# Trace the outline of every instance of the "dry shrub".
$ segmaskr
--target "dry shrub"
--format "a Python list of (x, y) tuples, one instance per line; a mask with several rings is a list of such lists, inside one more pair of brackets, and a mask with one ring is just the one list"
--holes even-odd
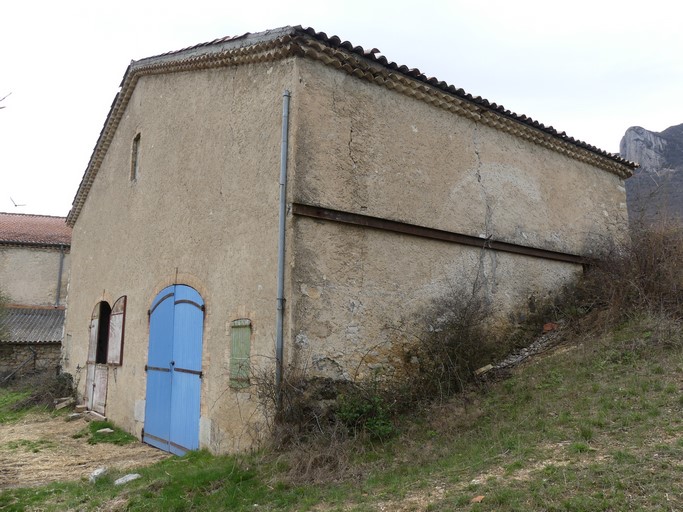
[(250, 380), (255, 386), (260, 409), (270, 435), (271, 444), (276, 449), (283, 449), (298, 443), (319, 439), (339, 439), (344, 437), (336, 416), (337, 400), (340, 393), (352, 384), (346, 381), (336, 381), (328, 378), (312, 377), (308, 375), (307, 367), (294, 360), (283, 373), (282, 382), (279, 389), (276, 384), (275, 373), (273, 367), (264, 367), (252, 373)]
[(632, 318), (612, 330), (611, 335), (606, 342), (616, 351), (631, 356), (657, 354), (658, 349), (668, 350), (683, 348), (683, 316), (676, 317), (665, 311), (654, 312), (650, 311), (644, 311), (639, 315)]
[(56, 374), (54, 371), (50, 370), (28, 375), (12, 382), (11, 388), (21, 391), (31, 391), (28, 396), (13, 406), (14, 410), (21, 410), (36, 406), (53, 407), (55, 399), (69, 397), (75, 397), (75, 391), (72, 376), (67, 373)]
[(645, 333), (644, 337), (647, 341), (649, 346), (656, 345), (667, 349), (683, 347), (683, 315), (674, 316), (669, 314), (658, 314), (650, 315), (649, 320), (650, 331)]
[(679, 225), (666, 225), (657, 227), (641, 228), (633, 231), (630, 243), (623, 247), (615, 250), (589, 268), (579, 287), (578, 298), (585, 309), (600, 309), (604, 328), (646, 312), (661, 312), (680, 318), (683, 313), (683, 227)]
[(481, 396), (478, 390), (469, 390), (453, 397), (449, 400), (428, 404), (425, 408), (425, 417), (430, 429), (447, 438), (455, 438), (464, 430), (468, 429), (484, 414), (484, 410), (481, 405)]
[(350, 462), (352, 455), (360, 446), (353, 443), (347, 428), (337, 417), (339, 395), (353, 385), (348, 382), (308, 376), (307, 367), (294, 363), (285, 370), (279, 393), (275, 382), (275, 370), (271, 367), (262, 368), (254, 373), (250, 379), (255, 386), (260, 408), (269, 435), (268, 442), (273, 450), (263, 455), (287, 467), (285, 480), (292, 484), (309, 483), (328, 483), (346, 480), (357, 477), (362, 473), (359, 467)]
[(462, 290), (453, 292), (447, 296), (435, 301), (423, 315), (422, 323), (427, 326), (427, 332), (419, 338), (410, 351), (411, 359), (417, 363), (407, 384), (412, 390), (412, 401), (422, 401), (431, 397), (446, 397), (462, 390), (473, 374), (474, 370), (493, 361), (499, 345), (498, 340), (493, 335), (488, 322), (491, 315), (491, 306), (475, 288), (470, 292)]
[(332, 431), (303, 439), (292, 440), (287, 446), (280, 449), (276, 452), (271, 452), (271, 456), (275, 456), (279, 462), (287, 468), (285, 480), (293, 484), (310, 483), (331, 483), (360, 478), (363, 474), (363, 469), (351, 461), (356, 453), (363, 447), (346, 438), (344, 434), (335, 435)]

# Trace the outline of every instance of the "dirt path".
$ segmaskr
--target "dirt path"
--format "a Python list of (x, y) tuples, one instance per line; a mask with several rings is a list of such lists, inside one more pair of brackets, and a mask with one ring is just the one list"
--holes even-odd
[(117, 469), (122, 470), (151, 464), (169, 456), (166, 453), (141, 443), (133, 443), (122, 446), (105, 443), (89, 445), (85, 436), (76, 440), (73, 436), (86, 427), (87, 422), (83, 419), (67, 422), (63, 416), (54, 417), (44, 413), (29, 415), (20, 421), (7, 424), (0, 424), (0, 489), (12, 487), (34, 486), (56, 481), (76, 480), (88, 477), (95, 468), (106, 466), (110, 470)]

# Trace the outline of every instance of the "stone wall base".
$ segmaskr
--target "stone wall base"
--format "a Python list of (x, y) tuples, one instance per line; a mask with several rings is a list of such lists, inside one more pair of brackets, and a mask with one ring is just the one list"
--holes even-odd
[(49, 344), (0, 344), (0, 379), (19, 369), (14, 376), (20, 376), (50, 370), (56, 371), (60, 364), (61, 348), (61, 344), (57, 343)]

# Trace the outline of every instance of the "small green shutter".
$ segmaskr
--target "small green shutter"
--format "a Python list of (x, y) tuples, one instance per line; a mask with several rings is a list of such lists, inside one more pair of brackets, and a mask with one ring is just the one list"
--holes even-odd
[(238, 319), (231, 322), (231, 349), (230, 372), (230, 378), (231, 386), (239, 388), (249, 386), (250, 362), (251, 321), (248, 319)]

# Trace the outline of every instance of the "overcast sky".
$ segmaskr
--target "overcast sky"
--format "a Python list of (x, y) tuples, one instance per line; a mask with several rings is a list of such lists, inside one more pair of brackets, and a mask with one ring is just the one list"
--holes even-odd
[(655, 132), (683, 122), (683, 36), (680, 28), (683, 5), (671, 0), (630, 1), (575, 0), (571, 2), (517, 0), (391, 1), (252, 1), (103, 0), (26, 0), (4, 3), (0, 15), (0, 97), (11, 92), (0, 108), (0, 211), (66, 216), (129, 60), (138, 59), (221, 37), (298, 24), (341, 37), (365, 48), (377, 48), (390, 60), (412, 67), (541, 122), (605, 150), (618, 153), (620, 139), (627, 128), (637, 124)]

